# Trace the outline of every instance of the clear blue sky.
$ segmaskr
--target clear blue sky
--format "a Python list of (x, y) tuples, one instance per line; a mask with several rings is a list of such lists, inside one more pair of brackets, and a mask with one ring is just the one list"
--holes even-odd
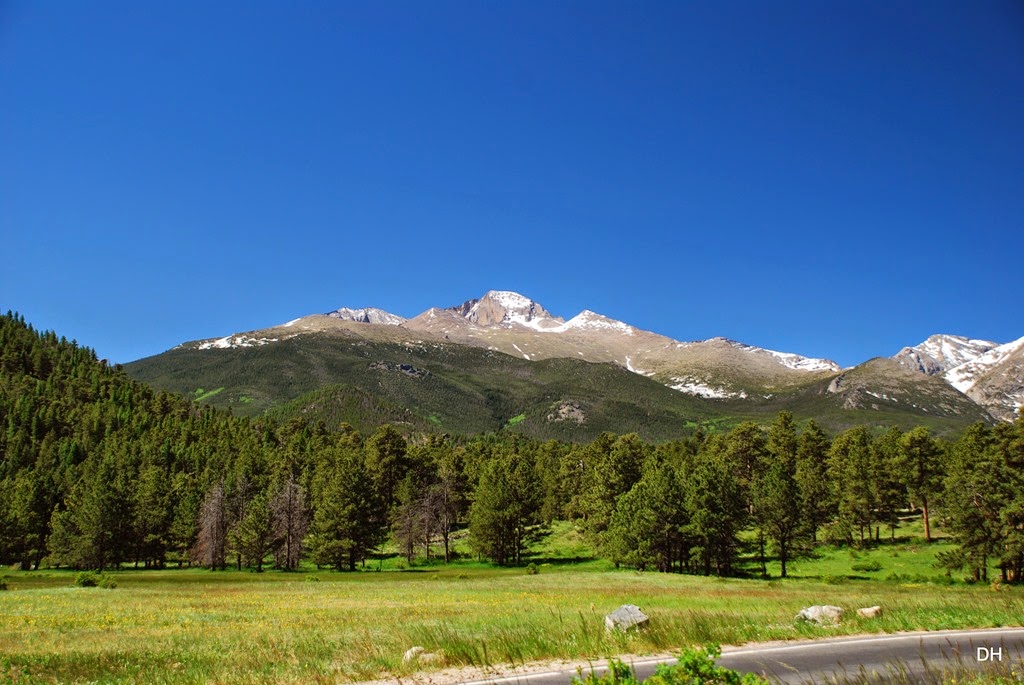
[(186, 340), (249, 330), (344, 306), (376, 306), (407, 316), (500, 289), (518, 290), (565, 317), (587, 308), (685, 341), (723, 335), (752, 344), (854, 364), (944, 331), (1005, 342), (1024, 334), (1024, 6), (1019, 2), (513, 2), (37, 3), (0, 0), (0, 303), (119, 362), (153, 354)]

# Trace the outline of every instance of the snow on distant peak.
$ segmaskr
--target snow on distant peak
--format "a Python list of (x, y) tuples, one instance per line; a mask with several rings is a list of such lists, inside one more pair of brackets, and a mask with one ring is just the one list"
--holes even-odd
[(573, 329), (580, 330), (615, 330), (630, 335), (634, 335), (636, 331), (633, 327), (627, 324), (596, 313), (590, 310), (584, 310), (558, 328), (553, 332), (560, 332)]
[(921, 343), (912, 347), (905, 347), (892, 358), (905, 367), (930, 375), (941, 374), (973, 361), (998, 346), (995, 342), (971, 339), (962, 336), (938, 334), (931, 336)]
[(785, 366), (794, 370), (807, 371), (841, 371), (841, 367), (831, 360), (805, 357), (796, 354), (779, 352), (770, 350), (764, 350), (776, 358)]
[(483, 299), (490, 299), (503, 307), (509, 311), (518, 311), (523, 312), (528, 311), (537, 304), (532, 300), (518, 293), (510, 291), (505, 291), (491, 290), (486, 293)]
[(449, 309), (474, 324), (486, 327), (500, 325), (504, 326), (519, 325), (539, 331), (545, 331), (558, 326), (563, 321), (559, 318), (554, 317), (537, 302), (515, 292), (491, 290), (479, 299), (468, 300), (461, 305)]
[(402, 317), (398, 316), (377, 308), (362, 308), (358, 309), (344, 308), (339, 309), (328, 313), (327, 316), (353, 322), (387, 325), (399, 325), (407, 321)]
[(812, 358), (792, 353), (787, 353), (770, 350), (746, 344), (724, 337), (714, 337), (705, 342), (714, 342), (727, 344), (737, 349), (756, 354), (768, 355), (787, 368), (800, 371), (814, 372), (821, 371), (842, 371), (841, 367), (836, 363), (827, 359)]
[(1011, 355), (1024, 348), (1024, 336), (1018, 340), (994, 347), (974, 359), (947, 371), (943, 374), (945, 379), (954, 387), (966, 394), (975, 384), (982, 375), (1005, 360)]

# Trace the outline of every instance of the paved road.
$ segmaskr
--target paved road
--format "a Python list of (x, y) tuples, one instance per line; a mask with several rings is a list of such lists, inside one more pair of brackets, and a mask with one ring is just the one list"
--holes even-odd
[[(941, 669), (942, 665), (959, 662), (967, 667), (981, 669), (991, 665), (992, 651), (1001, 649), (1002, 663), (1024, 661), (1024, 628), (999, 628), (962, 631), (941, 631), (831, 639), (765, 647), (754, 646), (730, 649), (718, 660), (720, 665), (743, 672), (755, 672), (766, 676), (773, 682), (795, 684), (827, 682), (830, 675), (846, 673), (856, 675), (862, 667), (869, 673), (873, 671), (885, 673), (892, 664), (899, 663), (910, 673), (922, 674), (926, 668)], [(567, 685), (575, 675), (575, 671), (555, 672), (519, 675), (476, 681), (464, 685)], [(652, 674), (659, 663), (674, 663), (675, 659), (636, 660), (631, 664), (639, 677), (646, 678)], [(990, 650), (990, 660), (986, 664), (978, 660), (978, 648)], [(607, 670), (604, 664), (593, 666), (594, 673), (601, 674)]]

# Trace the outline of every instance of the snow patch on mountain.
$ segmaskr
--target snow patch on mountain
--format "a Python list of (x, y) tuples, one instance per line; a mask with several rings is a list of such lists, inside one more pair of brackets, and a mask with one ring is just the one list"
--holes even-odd
[(653, 372), (647, 371), (633, 367), (631, 361), (631, 357), (627, 355), (625, 358), (626, 369), (631, 372), (640, 375), (645, 376), (649, 376), (653, 375)]
[(214, 349), (224, 349), (261, 346), (273, 342), (277, 342), (278, 338), (255, 338), (243, 334), (226, 336), (222, 338), (201, 343), (197, 347), (201, 350)]
[(563, 322), (560, 318), (554, 317), (538, 303), (520, 294), (509, 291), (490, 291), (481, 298), (466, 301), (462, 305), (448, 309), (476, 325), (484, 327), (517, 325), (539, 331), (545, 331), (558, 326)]
[(330, 317), (353, 322), (387, 325), (399, 325), (405, 322), (405, 318), (390, 313), (383, 310), (371, 307), (358, 309), (342, 308), (326, 314)]
[[(1024, 349), (1024, 337), (1015, 341), (994, 347), (973, 359), (945, 372), (944, 377), (952, 386), (967, 394), (984, 374), (1005, 361), (1012, 355), (1020, 350)], [(1013, 398), (1018, 407), (1022, 398)]]
[(973, 361), (999, 346), (998, 343), (985, 340), (969, 339), (962, 336), (936, 334), (921, 343), (912, 347), (906, 347), (892, 357), (904, 367), (930, 375), (943, 374)]
[(792, 353), (785, 353), (758, 347), (722, 337), (716, 337), (704, 342), (722, 342), (742, 351), (756, 354), (769, 355), (784, 366), (794, 370), (811, 372), (822, 371), (831, 371), (838, 372), (843, 369), (835, 362), (827, 359), (812, 358)]
[(675, 390), (688, 394), (709, 399), (722, 399), (737, 398), (746, 399), (749, 395), (744, 391), (740, 391), (739, 393), (731, 392), (721, 387), (712, 386), (695, 377), (689, 376), (687, 377), (674, 377), (670, 380), (674, 382), (668, 386)]
[(779, 352), (771, 350), (763, 350), (777, 359), (785, 366), (791, 369), (803, 371), (840, 371), (841, 367), (831, 360), (805, 357), (796, 354)]
[(585, 310), (555, 329), (548, 329), (552, 332), (562, 332), (570, 330), (614, 330), (631, 336), (635, 335), (636, 329), (629, 325), (589, 310)]

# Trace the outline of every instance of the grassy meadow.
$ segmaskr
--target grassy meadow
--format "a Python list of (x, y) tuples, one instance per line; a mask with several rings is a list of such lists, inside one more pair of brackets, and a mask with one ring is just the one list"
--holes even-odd
[[(523, 568), (501, 569), (470, 561), (411, 567), (395, 556), (355, 573), (212, 572), (198, 569), (108, 572), (118, 586), (113, 589), (74, 587), (75, 573), (67, 571), (5, 572), (8, 591), (0, 593), (0, 683), (332, 683), (405, 675), (416, 668), (402, 663), (403, 652), (415, 644), (443, 654), (446, 666), (510, 664), (548, 658), (593, 658), (622, 653), (654, 653), (707, 642), (728, 644), (868, 632), (1018, 625), (1024, 622), (1024, 592), (1019, 588), (997, 588), (948, 580), (931, 564), (943, 541), (927, 545), (914, 538), (861, 551), (822, 547), (817, 558), (792, 563), (790, 579), (723, 579), (615, 570), (604, 562), (589, 559), (588, 548), (563, 524), (534, 546), (537, 575)], [(886, 609), (882, 619), (866, 620), (853, 616), (831, 629), (792, 621), (800, 607), (830, 602), (849, 609), (878, 604)], [(652, 617), (649, 630), (627, 635), (606, 635), (602, 616), (625, 603), (637, 604)]]

